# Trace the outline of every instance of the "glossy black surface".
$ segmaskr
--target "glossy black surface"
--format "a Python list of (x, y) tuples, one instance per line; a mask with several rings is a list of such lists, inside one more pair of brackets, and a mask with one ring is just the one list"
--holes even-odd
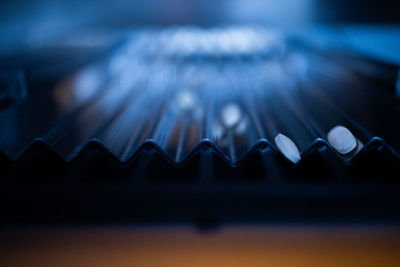
[[(331, 51), (306, 45), (280, 33), (261, 28), (241, 27), (206, 29), (174, 28), (163, 30), (143, 30), (130, 33), (126, 42), (107, 57), (95, 60), (50, 86), (34, 92), (26, 99), (0, 110), (0, 153), (1, 197), (4, 201), (5, 221), (35, 220), (56, 222), (61, 221), (131, 220), (136, 221), (234, 221), (313, 220), (398, 221), (399, 215), (400, 128), (398, 124), (400, 109), (393, 82), (397, 73), (397, 68), (343, 51)], [(328, 131), (336, 125), (345, 125), (362, 145), (361, 150), (350, 156), (340, 155), (325, 141)], [(273, 138), (279, 133), (285, 134), (297, 144), (303, 159), (295, 166), (284, 158), (273, 145)]]

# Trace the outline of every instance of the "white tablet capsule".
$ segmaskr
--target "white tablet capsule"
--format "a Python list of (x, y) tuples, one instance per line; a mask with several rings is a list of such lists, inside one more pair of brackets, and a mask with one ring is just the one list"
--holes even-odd
[(279, 151), (289, 160), (295, 164), (300, 161), (301, 158), (300, 153), (297, 147), (293, 141), (291, 139), (284, 135), (279, 133), (275, 138), (275, 143)]
[(356, 148), (357, 144), (357, 142), (353, 134), (348, 129), (344, 127), (339, 125), (340, 126), (336, 126), (329, 131), (327, 138), (329, 143), (335, 150), (341, 154), (347, 154), (351, 152)]
[(232, 103), (228, 103), (230, 104), (225, 105), (222, 110), (221, 113), (221, 118), (222, 122), (226, 127), (231, 128), (236, 126), (240, 121), (242, 117), (242, 113), (240, 107), (236, 104)]

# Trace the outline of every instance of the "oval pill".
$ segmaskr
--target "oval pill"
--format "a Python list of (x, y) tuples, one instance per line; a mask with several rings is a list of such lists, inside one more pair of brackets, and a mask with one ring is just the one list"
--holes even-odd
[(275, 143), (278, 149), (287, 159), (295, 164), (300, 161), (301, 158), (300, 153), (297, 147), (293, 141), (291, 139), (284, 135), (279, 133), (275, 138)]
[(351, 152), (355, 149), (357, 145), (357, 141), (354, 136), (351, 132), (350, 130), (343, 126), (338, 125), (331, 129), (328, 134), (327, 138), (329, 143), (338, 153), (343, 154), (347, 154)]

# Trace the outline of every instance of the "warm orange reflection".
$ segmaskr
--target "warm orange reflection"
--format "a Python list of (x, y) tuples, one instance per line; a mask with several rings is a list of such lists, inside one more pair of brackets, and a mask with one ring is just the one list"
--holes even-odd
[(211, 233), (201, 233), (191, 228), (177, 227), (97, 228), (78, 229), (24, 230), (2, 230), (0, 244), (1, 266), (153, 266), (240, 266), (340, 266), (400, 266), (400, 228), (366, 227), (260, 227), (227, 227)]

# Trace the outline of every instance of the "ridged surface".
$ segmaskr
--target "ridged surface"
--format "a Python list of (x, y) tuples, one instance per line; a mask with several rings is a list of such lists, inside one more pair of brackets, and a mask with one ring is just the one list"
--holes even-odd
[[(0, 154), (0, 161), (4, 164), (11, 164), (13, 162), (27, 158), (27, 154), (38, 153), (52, 155), (67, 165), (79, 160), (88, 151), (105, 155), (112, 162), (114, 162), (121, 166), (126, 165), (134, 160), (145, 150), (150, 150), (160, 154), (162, 158), (172, 165), (179, 166), (183, 165), (192, 159), (194, 155), (205, 149), (210, 151), (217, 156), (225, 161), (225, 163), (231, 166), (238, 166), (242, 162), (247, 160), (252, 157), (257, 150), (262, 150), (269, 149), (277, 157), (282, 157), (273, 144), (266, 140), (259, 140), (242, 155), (237, 161), (233, 162), (230, 159), (221, 149), (209, 140), (203, 140), (199, 142), (187, 156), (178, 162), (169, 156), (158, 144), (153, 141), (146, 141), (141, 144), (130, 157), (123, 161), (118, 158), (99, 140), (90, 140), (80, 148), (78, 149), (78, 153), (69, 160), (64, 158), (53, 148), (45, 141), (41, 139), (36, 139), (24, 150), (19, 153), (14, 160), (11, 159), (4, 154)], [(368, 153), (372, 150), (386, 151), (385, 152), (389, 159), (400, 161), (400, 154), (386, 143), (380, 137), (373, 137), (370, 141), (366, 143), (360, 151), (354, 156), (344, 156), (337, 153), (324, 139), (315, 139), (306, 150), (301, 153), (302, 161), (307, 161), (307, 157), (311, 154), (321, 149), (328, 150), (338, 158), (344, 165), (348, 165), (358, 160)], [(288, 160), (285, 164), (291, 165)]]
[[(306, 47), (303, 42), (293, 42), (281, 34), (264, 29), (241, 27), (211, 29), (181, 28), (136, 31), (111, 57), (94, 62), (60, 81), (53, 88), (45, 88), (0, 112), (0, 203), (3, 222), (15, 223), (122, 222), (195, 222), (204, 227), (212, 227), (221, 222), (280, 222), (284, 221), (311, 222), (399, 222), (400, 125), (400, 104), (396, 98), (390, 74), (395, 67), (368, 60), (343, 51), (327, 51), (320, 47)], [(341, 155), (326, 141), (328, 132), (337, 125), (344, 125), (357, 138), (358, 150), (348, 155)], [(294, 141), (301, 154), (301, 159), (295, 166), (276, 149), (273, 140), (279, 132)]]
[[(307, 161), (307, 155), (320, 146), (332, 149), (325, 140), (329, 130), (337, 125), (345, 125), (364, 146), (354, 157), (335, 155), (344, 164), (350, 164), (369, 150), (381, 147), (399, 161), (400, 133), (397, 121), (400, 114), (399, 102), (381, 81), (365, 75), (360, 67), (354, 68), (350, 66), (371, 65), (348, 54), (337, 54), (338, 60), (331, 59), (322, 52), (292, 44), (281, 34), (257, 28), (203, 30), (180, 28), (160, 31), (138, 31), (108, 59), (97, 62), (82, 69), (59, 83), (53, 88), (31, 96), (26, 100), (2, 111), (0, 115), (0, 160), (16, 162), (35, 146), (41, 147), (69, 164), (88, 150), (98, 150), (120, 165), (127, 164), (149, 147), (172, 165), (185, 165), (204, 145), (230, 166), (237, 166), (258, 149), (267, 147), (278, 157), (282, 157), (271, 142), (278, 133), (284, 133), (295, 142), (301, 153), (303, 161)], [(251, 36), (254, 42), (240, 43), (244, 39)], [(202, 44), (198, 42), (201, 38), (208, 40)], [(380, 69), (377, 63), (373, 68)]]

